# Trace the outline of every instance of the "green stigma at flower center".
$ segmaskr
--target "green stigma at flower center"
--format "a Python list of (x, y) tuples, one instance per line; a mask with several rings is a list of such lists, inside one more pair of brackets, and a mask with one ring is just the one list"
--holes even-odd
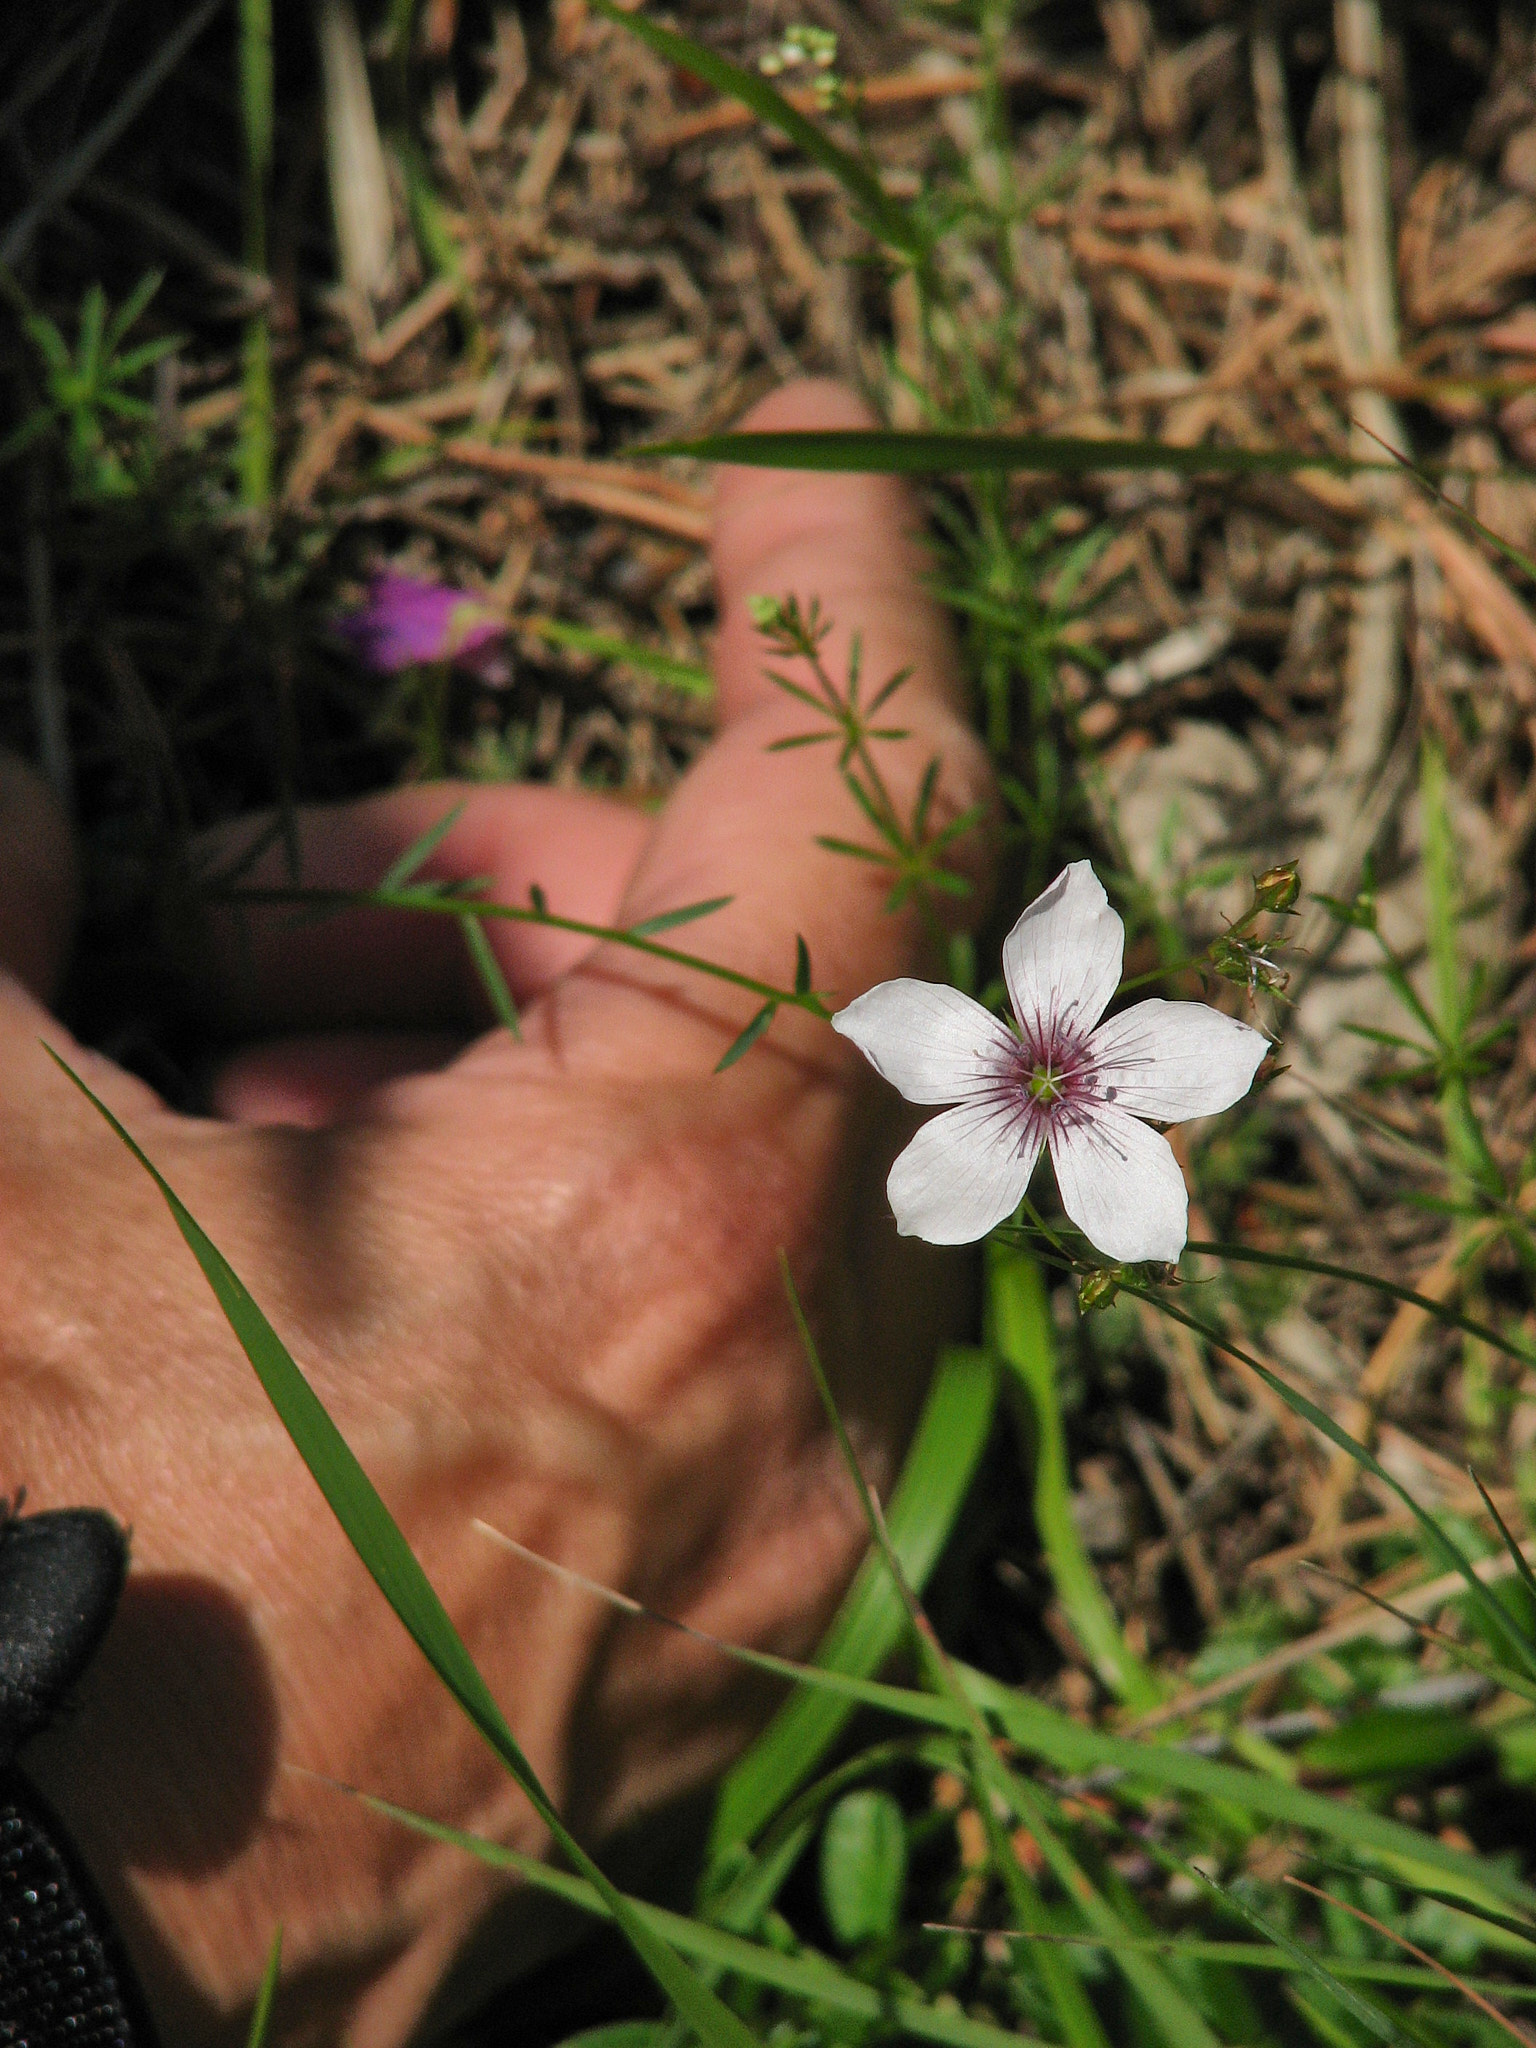
[(1036, 1063), (1029, 1077), (1028, 1086), (1032, 1099), (1044, 1106), (1062, 1099), (1064, 1076), (1046, 1063)]

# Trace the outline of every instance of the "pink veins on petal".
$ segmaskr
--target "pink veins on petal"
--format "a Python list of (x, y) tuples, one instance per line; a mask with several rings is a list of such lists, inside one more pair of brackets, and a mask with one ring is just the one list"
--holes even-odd
[(1100, 1022), (1119, 982), (1125, 930), (1087, 862), (1071, 865), (1024, 911), (1003, 945), (1003, 967), (1018, 1033), (957, 989), (906, 979), (879, 984), (838, 1013), (831, 1021), (910, 1102), (954, 1105), (922, 1127), (891, 1170), (888, 1191), (899, 1231), (938, 1243), (973, 1242), (1017, 1209), (1042, 1149), (1049, 1146), (1063, 1208), (1092, 1244), (1116, 1261), (1175, 1260), (1186, 1242), (1188, 1197), (1179, 1165), (1165, 1138), (1139, 1118), (1169, 1124), (1225, 1109), (1245, 1094), (1269, 1045), (1262, 1034), (1204, 1004), (1149, 999)]

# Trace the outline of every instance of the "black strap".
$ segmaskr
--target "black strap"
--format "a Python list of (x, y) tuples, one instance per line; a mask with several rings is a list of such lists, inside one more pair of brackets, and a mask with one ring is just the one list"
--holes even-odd
[(16, 1751), (48, 1723), (95, 1653), (116, 1609), (127, 1569), (127, 1535), (111, 1517), (96, 1510), (58, 1510), (21, 1518), (0, 1501), (0, 2048), (154, 2048), (154, 2038), (136, 1982), (98, 1893), (51, 1810), (13, 1765)]
[(74, 1855), (58, 1819), (15, 1769), (0, 1770), (0, 2048), (150, 2048), (154, 2038), (138, 1988), (96, 1889)]

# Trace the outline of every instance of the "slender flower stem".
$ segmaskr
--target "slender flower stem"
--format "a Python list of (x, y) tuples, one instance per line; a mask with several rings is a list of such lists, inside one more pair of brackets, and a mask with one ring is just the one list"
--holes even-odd
[(439, 890), (351, 891), (296, 888), (241, 888), (223, 892), (216, 900), (243, 906), (289, 905), (332, 913), (353, 909), (378, 908), (463, 919), (467, 909), (477, 918), (493, 918), (558, 930), (625, 947), (701, 973), (748, 992), (777, 1007), (798, 1009), (825, 1022), (832, 1013), (818, 992), (776, 986), (704, 958), (668, 946), (632, 931), (565, 917), (533, 907), (504, 904)]
[(1410, 1288), (1346, 1266), (1293, 1254), (1276, 1253), (1225, 1242), (1191, 1240), (1186, 1249), (1226, 1260), (1302, 1272), (1349, 1281), (1418, 1308), (1436, 1320), (1484, 1342), (1523, 1365), (1533, 1363), (1531, 1351), (1516, 1346), (1485, 1323), (1464, 1316), (1431, 1298)]

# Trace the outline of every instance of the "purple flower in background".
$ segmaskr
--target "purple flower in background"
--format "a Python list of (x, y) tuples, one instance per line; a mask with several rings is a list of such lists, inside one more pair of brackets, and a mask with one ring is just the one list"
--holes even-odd
[(505, 685), (510, 674), (503, 647), (507, 632), (507, 620), (484, 601), (448, 586), (386, 571), (375, 576), (365, 605), (338, 618), (337, 630), (368, 667), (389, 674), (418, 663), (448, 661), (471, 670), (490, 686)]

